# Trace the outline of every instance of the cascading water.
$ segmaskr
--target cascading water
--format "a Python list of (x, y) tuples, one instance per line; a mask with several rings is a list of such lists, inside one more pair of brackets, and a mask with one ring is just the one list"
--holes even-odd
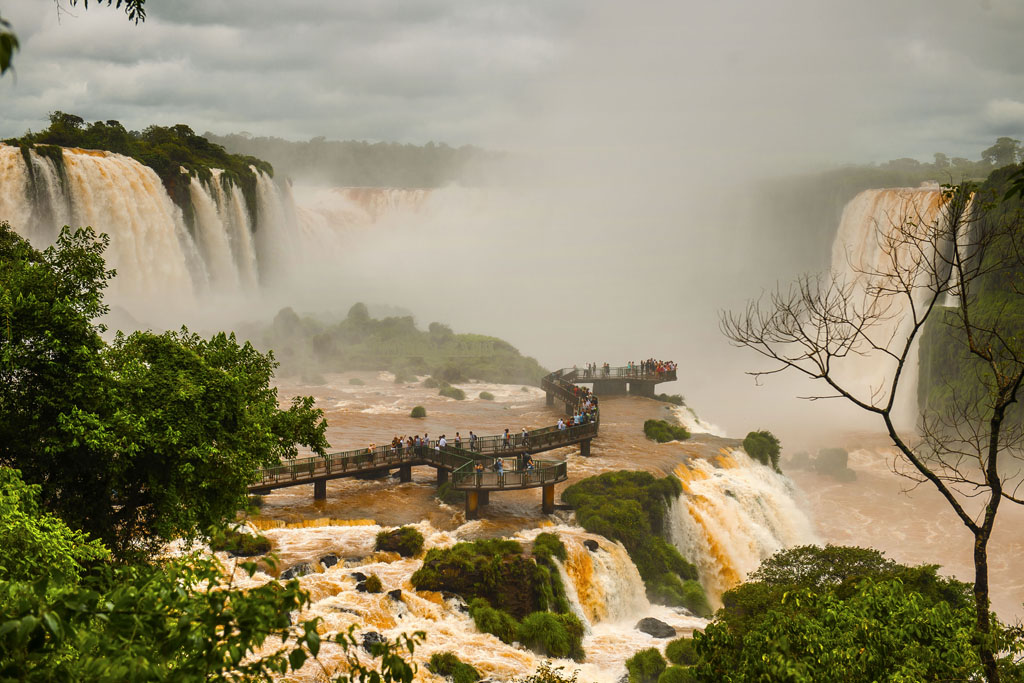
[[(932, 185), (913, 188), (866, 190), (858, 195), (845, 206), (832, 249), (832, 271), (863, 295), (866, 286), (880, 275), (894, 274), (894, 261), (905, 267), (916, 258), (931, 258), (930, 254), (900, 245), (900, 239), (888, 243), (886, 237), (899, 235), (901, 230), (920, 235), (940, 221), (946, 220), (943, 209), (946, 203), (938, 186)], [(867, 401), (888, 399), (884, 391), (895, 370), (895, 360), (886, 354), (874, 352), (865, 356), (853, 354), (839, 361), (834, 369), (846, 385), (858, 387), (858, 396)], [(883, 316), (872, 336), (882, 344), (891, 344), (893, 352), (898, 350), (903, 329), (914, 321), (909, 301), (904, 295), (883, 298), (877, 305)], [(916, 403), (918, 368), (918, 353), (912, 350), (895, 403), (897, 416), (903, 421), (913, 422), (916, 417)], [(918, 281), (911, 283), (915, 289), (915, 303), (921, 303), (933, 282)]]
[(61, 165), (33, 150), (24, 155), (19, 148), (0, 144), (0, 219), (8, 220), (14, 228), (41, 247), (53, 242), (59, 225), (89, 226), (110, 236), (111, 243), (107, 253), (108, 265), (119, 272), (111, 286), (111, 302), (147, 310), (156, 301), (175, 301), (187, 307), (201, 295), (251, 295), (264, 280), (264, 271), (276, 272), (273, 266), (288, 256), (296, 215), (289, 192), (283, 192), (271, 178), (256, 168), (258, 221), (255, 225), (240, 186), (226, 181), (221, 170), (213, 168), (210, 180), (186, 179), (194, 216), (190, 227), (154, 171), (131, 158), (114, 153), (73, 148), (61, 149)]
[(677, 467), (675, 473), (682, 483), (684, 492), (671, 506), (668, 517), (670, 538), (682, 554), (696, 564), (703, 584), (713, 605), (720, 605), (720, 594), (744, 580), (766, 558), (785, 547), (816, 542), (811, 522), (796, 502), (795, 488), (788, 478), (751, 460), (742, 450), (724, 451), (712, 461), (696, 458)]
[[(452, 651), (487, 677), (503, 681), (532, 673), (543, 658), (527, 650), (506, 644), (491, 635), (479, 632), (459, 600), (428, 591), (416, 592), (409, 580), (423, 560), (399, 557), (396, 553), (374, 553), (374, 540), (381, 527), (365, 520), (343, 525), (332, 519), (330, 525), (273, 527), (262, 531), (272, 542), (284, 568), (307, 562), (317, 571), (299, 578), (300, 585), (311, 594), (312, 603), (301, 619), (322, 618), (321, 632), (344, 632), (354, 624), (358, 633), (375, 630), (390, 639), (421, 630), (429, 635), (412, 659), (421, 667), (416, 680), (434, 680), (424, 666), (434, 652)], [(648, 602), (639, 574), (621, 545), (565, 525), (522, 530), (512, 537), (528, 545), (541, 531), (557, 533), (567, 547), (568, 558), (560, 568), (574, 612), (583, 619), (588, 629), (583, 644), (588, 656), (584, 663), (556, 659), (555, 665), (580, 670), (580, 680), (612, 683), (622, 677), (624, 660), (639, 649), (665, 644), (631, 627), (643, 616), (654, 616), (675, 626), (682, 634), (704, 626), (706, 622)], [(424, 549), (449, 546), (475, 532), (479, 522), (466, 523), (451, 531), (440, 531), (423, 521), (414, 525), (425, 537)], [(374, 594), (357, 591), (353, 573), (376, 574), (382, 581), (384, 593)], [(239, 570), (234, 577), (240, 587), (265, 583), (274, 577), (260, 572), (251, 578)], [(319, 657), (331, 667), (342, 664), (341, 651), (325, 643)], [(315, 681), (320, 672), (315, 663), (309, 663), (294, 680)], [(318, 561), (330, 553), (341, 559), (338, 564), (326, 568)], [(217, 557), (230, 569), (236, 561), (219, 552)], [(597, 541), (600, 547), (592, 552), (583, 545), (585, 540)], [(399, 598), (387, 593), (400, 589)]]

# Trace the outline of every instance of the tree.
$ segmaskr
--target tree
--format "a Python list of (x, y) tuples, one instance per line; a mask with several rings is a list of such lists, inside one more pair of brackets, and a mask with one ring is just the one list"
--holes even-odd
[(102, 253), (109, 240), (88, 229), (62, 231), (55, 245), (40, 253), (4, 223), (0, 223), (0, 465), (20, 469), (26, 481), (39, 486), (41, 505), (105, 543), (118, 557), (150, 553), (172, 538), (194, 538), (230, 518), (245, 502), (248, 486), (261, 468), (295, 456), (300, 443), (322, 455), (326, 450), (325, 421), (310, 397), (296, 398), (287, 410), (281, 410), (270, 382), (276, 363), (271, 354), (263, 354), (223, 333), (206, 340), (184, 330), (159, 334), (141, 331), (105, 344), (96, 318), (106, 312), (101, 293), (114, 273), (105, 269)]
[(1022, 151), (1020, 145), (1020, 140), (1015, 139), (1008, 137), (999, 137), (994, 145), (988, 148), (982, 152), (982, 160), (988, 164), (995, 168), (999, 168), (1017, 163)]
[[(970, 184), (944, 188), (944, 218), (928, 223), (911, 214), (878, 229), (876, 237), (882, 259), (877, 265), (851, 264), (858, 276), (852, 283), (836, 273), (822, 277), (803, 276), (788, 290), (779, 288), (766, 299), (750, 302), (744, 312), (722, 314), (722, 332), (736, 345), (752, 349), (774, 363), (770, 369), (752, 373), (756, 378), (790, 369), (828, 386), (827, 392), (809, 399), (840, 398), (880, 419), (899, 455), (893, 469), (918, 484), (926, 482), (938, 491), (974, 538), (975, 644), (988, 682), (999, 682), (989, 604), (988, 544), (1001, 502), (1024, 503), (1007, 460), (1020, 456), (1021, 420), (1007, 420), (1007, 413), (1016, 402), (1024, 376), (1024, 338), (1018, 334), (1021, 289), (998, 278), (1021, 272), (1021, 230), (1017, 220), (994, 220), (972, 225), (991, 208)], [(894, 416), (897, 394), (925, 324), (948, 326), (950, 341), (977, 362), (970, 393), (954, 397), (945, 411), (924, 411), (919, 430), (898, 426)], [(863, 389), (843, 374), (844, 360), (865, 355), (888, 363), (882, 384)], [(960, 304), (942, 313), (939, 303), (955, 296)], [(1003, 282), (1004, 287), (994, 294), (991, 282)]]

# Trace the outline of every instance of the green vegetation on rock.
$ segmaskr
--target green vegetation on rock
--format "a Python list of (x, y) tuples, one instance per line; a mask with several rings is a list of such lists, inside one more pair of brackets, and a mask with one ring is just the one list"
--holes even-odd
[(214, 533), (210, 540), (209, 545), (212, 551), (225, 551), (234, 556), (249, 557), (269, 553), (272, 544), (265, 536), (241, 532), (235, 529), (228, 528)]
[(355, 386), (361, 386), (365, 385), (365, 383), (362, 379), (355, 377), (349, 379), (349, 384)]
[(375, 549), (379, 551), (387, 551), (396, 552), (405, 557), (413, 557), (419, 554), (423, 547), (424, 537), (415, 527), (404, 526), (391, 531), (382, 531), (377, 534), (375, 542)]
[(380, 578), (375, 574), (370, 574), (366, 579), (364, 583), (364, 587), (367, 593), (371, 593), (375, 594), (383, 592), (383, 586)]
[(689, 439), (691, 435), (684, 427), (675, 425), (663, 420), (649, 419), (645, 421), (643, 428), (646, 437), (659, 443), (666, 443), (672, 441), (681, 441)]
[(452, 652), (433, 653), (428, 664), (428, 669), (438, 675), (450, 678), (456, 683), (475, 683), (481, 679), (479, 672), (473, 667), (463, 662)]
[(410, 413), (410, 417), (415, 418), (425, 418), (427, 414), (426, 409), (422, 406), (415, 406)]
[(686, 666), (694, 664), (697, 660), (697, 656), (693, 639), (684, 637), (673, 640), (666, 646), (665, 655), (668, 660), (674, 664)]
[(440, 387), (439, 395), (461, 401), (466, 399), (466, 395), (462, 389), (448, 385)]
[(480, 632), (493, 634), (503, 642), (510, 644), (515, 641), (518, 635), (519, 622), (508, 612), (491, 607), (486, 598), (475, 598), (469, 604), (469, 613), (475, 625)]
[(656, 683), (666, 668), (666, 662), (657, 648), (647, 648), (636, 653), (625, 662), (630, 683)]
[(475, 334), (456, 334), (447, 326), (434, 321), (425, 331), (418, 329), (412, 316), (373, 318), (363, 303), (353, 305), (344, 319), (301, 316), (290, 308), (281, 309), (270, 324), (252, 325), (238, 329), (263, 347), (276, 350), (285, 373), (300, 374), (310, 369), (333, 372), (360, 370), (387, 370), (402, 378), (431, 375), (422, 385), (427, 388), (440, 388), (446, 384), (461, 383), (474, 379), (488, 382), (538, 385), (547, 371), (532, 358), (522, 356), (513, 346), (498, 338)]
[(623, 544), (644, 580), (648, 596), (653, 600), (684, 607), (701, 616), (710, 616), (710, 610), (703, 590), (698, 582), (696, 568), (680, 555), (679, 551), (666, 538), (665, 519), (669, 504), (681, 494), (682, 487), (677, 477), (671, 476), (659, 479), (646, 472), (618, 471), (587, 478), (567, 488), (561, 498), (576, 510), (577, 521), (589, 532), (599, 534)]
[(660, 393), (655, 396), (656, 399), (660, 401), (669, 403), (677, 406), (681, 406), (685, 405), (685, 400), (683, 396), (679, 394), (670, 394)]
[(484, 391), (479, 394), (479, 398), (483, 400), (493, 401), (495, 398), (494, 394)]
[(743, 449), (751, 458), (765, 466), (769, 466), (778, 471), (781, 448), (779, 440), (769, 431), (763, 430), (749, 432), (743, 442)]
[(523, 645), (549, 657), (582, 659), (584, 655), (582, 645), (582, 638), (584, 634), (584, 627), (581, 621), (572, 613), (558, 614), (539, 610), (527, 616), (518, 627), (518, 639)]
[(509, 613), (518, 620), (535, 611), (567, 607), (563, 587), (557, 572), (551, 572), (545, 562), (543, 553), (537, 558), (523, 554), (523, 547), (515, 540), (489, 539), (470, 542), (458, 543), (448, 548), (432, 548), (426, 555), (422, 566), (411, 576), (411, 584), (418, 590), (444, 591), (457, 593), (468, 601), (483, 597), (490, 606)]
[(661, 674), (658, 679), (657, 683), (691, 683), (695, 680), (691, 667), (677, 666), (668, 666)]

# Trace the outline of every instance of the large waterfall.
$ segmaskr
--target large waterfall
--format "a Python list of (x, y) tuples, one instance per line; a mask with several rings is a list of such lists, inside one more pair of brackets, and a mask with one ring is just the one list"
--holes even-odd
[[(946, 220), (943, 209), (946, 203), (938, 185), (926, 185), (919, 188), (876, 189), (863, 191), (848, 203), (844, 209), (832, 249), (832, 271), (862, 295), (867, 285), (880, 275), (893, 274), (894, 260), (906, 267), (913, 259), (930, 258), (931, 254), (907, 247), (897, 237), (902, 230), (911, 235), (923, 235), (939, 221)], [(837, 374), (846, 385), (854, 387), (858, 396), (867, 401), (884, 401), (888, 395), (884, 390), (896, 367), (894, 359), (889, 355), (876, 351), (866, 355), (852, 354), (836, 364)], [(892, 351), (899, 351), (902, 334), (913, 318), (908, 298), (893, 295), (881, 301), (879, 311), (885, 313), (874, 330), (873, 337)], [(912, 424), (916, 418), (916, 388), (918, 373), (918, 356), (916, 349), (911, 352), (895, 403), (897, 419)], [(918, 279), (913, 285), (915, 303), (920, 303), (935, 283)]]
[(214, 169), (210, 181), (186, 177), (193, 218), (189, 222), (152, 169), (128, 157), (108, 152), (70, 148), (61, 149), (62, 163), (56, 164), (49, 156), (0, 144), (0, 216), (41, 247), (53, 241), (60, 225), (89, 226), (110, 236), (107, 263), (119, 273), (111, 285), (112, 301), (144, 310), (154, 305), (174, 302), (187, 307), (204, 295), (247, 295), (255, 292), (279, 259), (284, 258), (295, 214), (290, 195), (257, 169), (257, 219), (252, 216), (240, 186), (225, 181), (221, 171)]

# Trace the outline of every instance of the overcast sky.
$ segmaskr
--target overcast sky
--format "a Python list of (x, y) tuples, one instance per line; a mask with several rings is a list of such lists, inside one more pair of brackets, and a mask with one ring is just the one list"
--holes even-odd
[(239, 132), (303, 139), (318, 136), (425, 143), (430, 140), (501, 147), (562, 144), (587, 147), (625, 140), (648, 147), (680, 125), (723, 140), (725, 156), (784, 155), (799, 146), (799, 158), (818, 162), (873, 161), (903, 156), (927, 159), (936, 151), (973, 158), (998, 135), (1024, 136), (1024, 4), (1018, 0), (921, 0), (837, 2), (819, 0), (615, 2), (565, 0), (148, 0), (146, 23), (135, 26), (113, 7), (71, 8), (46, 0), (0, 0), (0, 14), (12, 22), (22, 42), (14, 76), (0, 79), (0, 136), (44, 127), (47, 112), (58, 109), (93, 119), (118, 119), (131, 128), (185, 122), (198, 131)]

